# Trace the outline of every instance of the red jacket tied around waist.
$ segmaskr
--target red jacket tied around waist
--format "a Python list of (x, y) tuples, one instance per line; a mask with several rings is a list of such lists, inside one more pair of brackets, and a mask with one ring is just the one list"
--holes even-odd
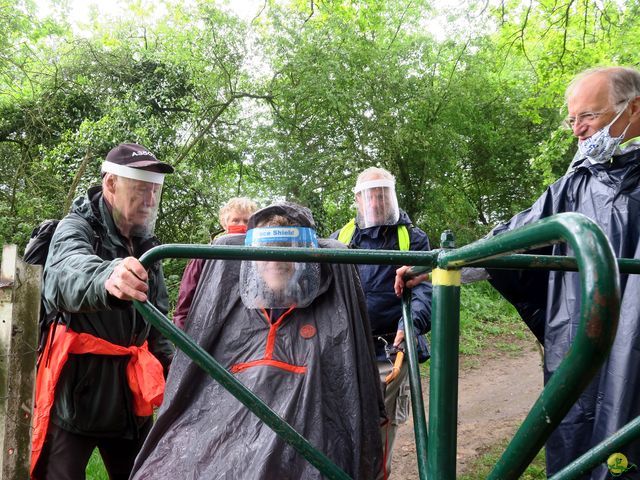
[(36, 383), (36, 403), (34, 413), (34, 426), (32, 442), (31, 470), (32, 474), (42, 449), (49, 425), (50, 413), (55, 396), (55, 388), (63, 368), (70, 354), (87, 354), (121, 356), (130, 356), (126, 369), (127, 381), (133, 395), (133, 408), (135, 415), (143, 417), (152, 415), (153, 409), (162, 403), (165, 386), (162, 365), (154, 355), (149, 351), (147, 341), (141, 346), (120, 346), (86, 333), (77, 333), (70, 330), (58, 328), (52, 343), (47, 345), (43, 353), (43, 360), (38, 368)]

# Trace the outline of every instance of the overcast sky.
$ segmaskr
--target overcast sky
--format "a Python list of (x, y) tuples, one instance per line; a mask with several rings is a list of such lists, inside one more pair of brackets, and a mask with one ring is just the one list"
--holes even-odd
[[(125, 16), (127, 12), (126, 3), (132, 2), (124, 2), (117, 0), (65, 0), (70, 7), (70, 22), (76, 29), (80, 24), (85, 23), (89, 20), (91, 9), (96, 9), (99, 13), (101, 17), (109, 17), (114, 18)], [(222, 7), (234, 12), (240, 17), (250, 20), (254, 17), (264, 3), (264, 0), (233, 0), (225, 1), (224, 0), (216, 2)], [(53, 11), (51, 0), (35, 0), (38, 10), (38, 14), (43, 17), (49, 14)], [(150, 0), (139, 0), (141, 4), (146, 6), (151, 5), (161, 14), (163, 10), (161, 3)], [(190, 0), (184, 0), (185, 4), (193, 3)]]
[[(117, 0), (65, 0), (70, 7), (70, 16), (69, 20), (75, 32), (82, 34), (81, 25), (88, 23), (91, 9), (97, 9), (100, 18), (115, 18), (127, 16), (126, 2)], [(442, 40), (454, 30), (463, 31), (472, 34), (473, 19), (462, 19), (450, 24), (445, 14), (441, 16), (429, 19), (424, 24), (425, 29), (438, 40)], [(233, 12), (245, 20), (249, 21), (255, 17), (264, 4), (264, 0), (219, 0), (215, 2), (223, 8)], [(437, 9), (448, 8), (465, 9), (464, 1), (460, 0), (434, 0), (433, 4)], [(52, 12), (52, 0), (35, 0), (38, 10), (39, 16), (44, 17)], [(150, 0), (137, 0), (144, 6), (153, 6), (160, 16), (163, 12), (163, 8), (161, 3)], [(186, 4), (192, 3), (193, 0), (182, 0)], [(492, 4), (496, 0), (490, 0)]]

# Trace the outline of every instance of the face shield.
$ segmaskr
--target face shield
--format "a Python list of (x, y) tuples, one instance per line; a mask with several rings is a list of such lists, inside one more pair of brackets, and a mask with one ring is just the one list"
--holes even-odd
[[(320, 283), (320, 266), (316, 263), (306, 263), (275, 261), (252, 261), (248, 260), (241, 263), (240, 276), (240, 292), (243, 303), (247, 308), (255, 309), (262, 308), (288, 308), (294, 306), (299, 309), (308, 306), (316, 297)], [(276, 227), (259, 227), (248, 230), (245, 240), (245, 246), (262, 247), (317, 248), (318, 244), (314, 229), (306, 227), (280, 226)]]
[(112, 213), (115, 224), (123, 235), (128, 238), (134, 237), (141, 237), (145, 238), (153, 236), (156, 223), (164, 178), (164, 174), (125, 166), (105, 161), (102, 166), (102, 172), (115, 174), (115, 193), (113, 197)]
[(389, 179), (376, 179), (359, 183), (354, 189), (357, 206), (357, 223), (362, 228), (366, 228), (384, 225), (395, 225), (399, 219), (399, 211), (394, 181)]

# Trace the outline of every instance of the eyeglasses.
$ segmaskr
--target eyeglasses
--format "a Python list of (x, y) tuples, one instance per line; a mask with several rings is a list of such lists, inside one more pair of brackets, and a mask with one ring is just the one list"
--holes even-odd
[(573, 129), (576, 124), (589, 124), (606, 113), (608, 113), (612, 109), (608, 109), (598, 112), (585, 112), (580, 114), (576, 117), (567, 117), (563, 122), (564, 127), (569, 129)]
[[(573, 129), (576, 124), (589, 124), (591, 123), (603, 115), (610, 112), (614, 112), (619, 113), (621, 110), (617, 108), (608, 108), (598, 112), (585, 112), (581, 113), (576, 117), (570, 116), (566, 118), (563, 122), (564, 126), (569, 129)], [(616, 106), (619, 105), (628, 103), (627, 99), (616, 102)]]

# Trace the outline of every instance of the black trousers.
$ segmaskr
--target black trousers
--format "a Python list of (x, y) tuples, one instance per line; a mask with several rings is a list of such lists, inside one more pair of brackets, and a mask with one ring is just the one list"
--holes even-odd
[(87, 465), (94, 449), (98, 448), (107, 471), (111, 480), (127, 480), (131, 472), (135, 458), (152, 426), (151, 416), (140, 428), (139, 438), (135, 439), (108, 438), (87, 436), (71, 433), (50, 422), (43, 448), (34, 472), (34, 477), (38, 480), (82, 480), (86, 478), (85, 473)]

